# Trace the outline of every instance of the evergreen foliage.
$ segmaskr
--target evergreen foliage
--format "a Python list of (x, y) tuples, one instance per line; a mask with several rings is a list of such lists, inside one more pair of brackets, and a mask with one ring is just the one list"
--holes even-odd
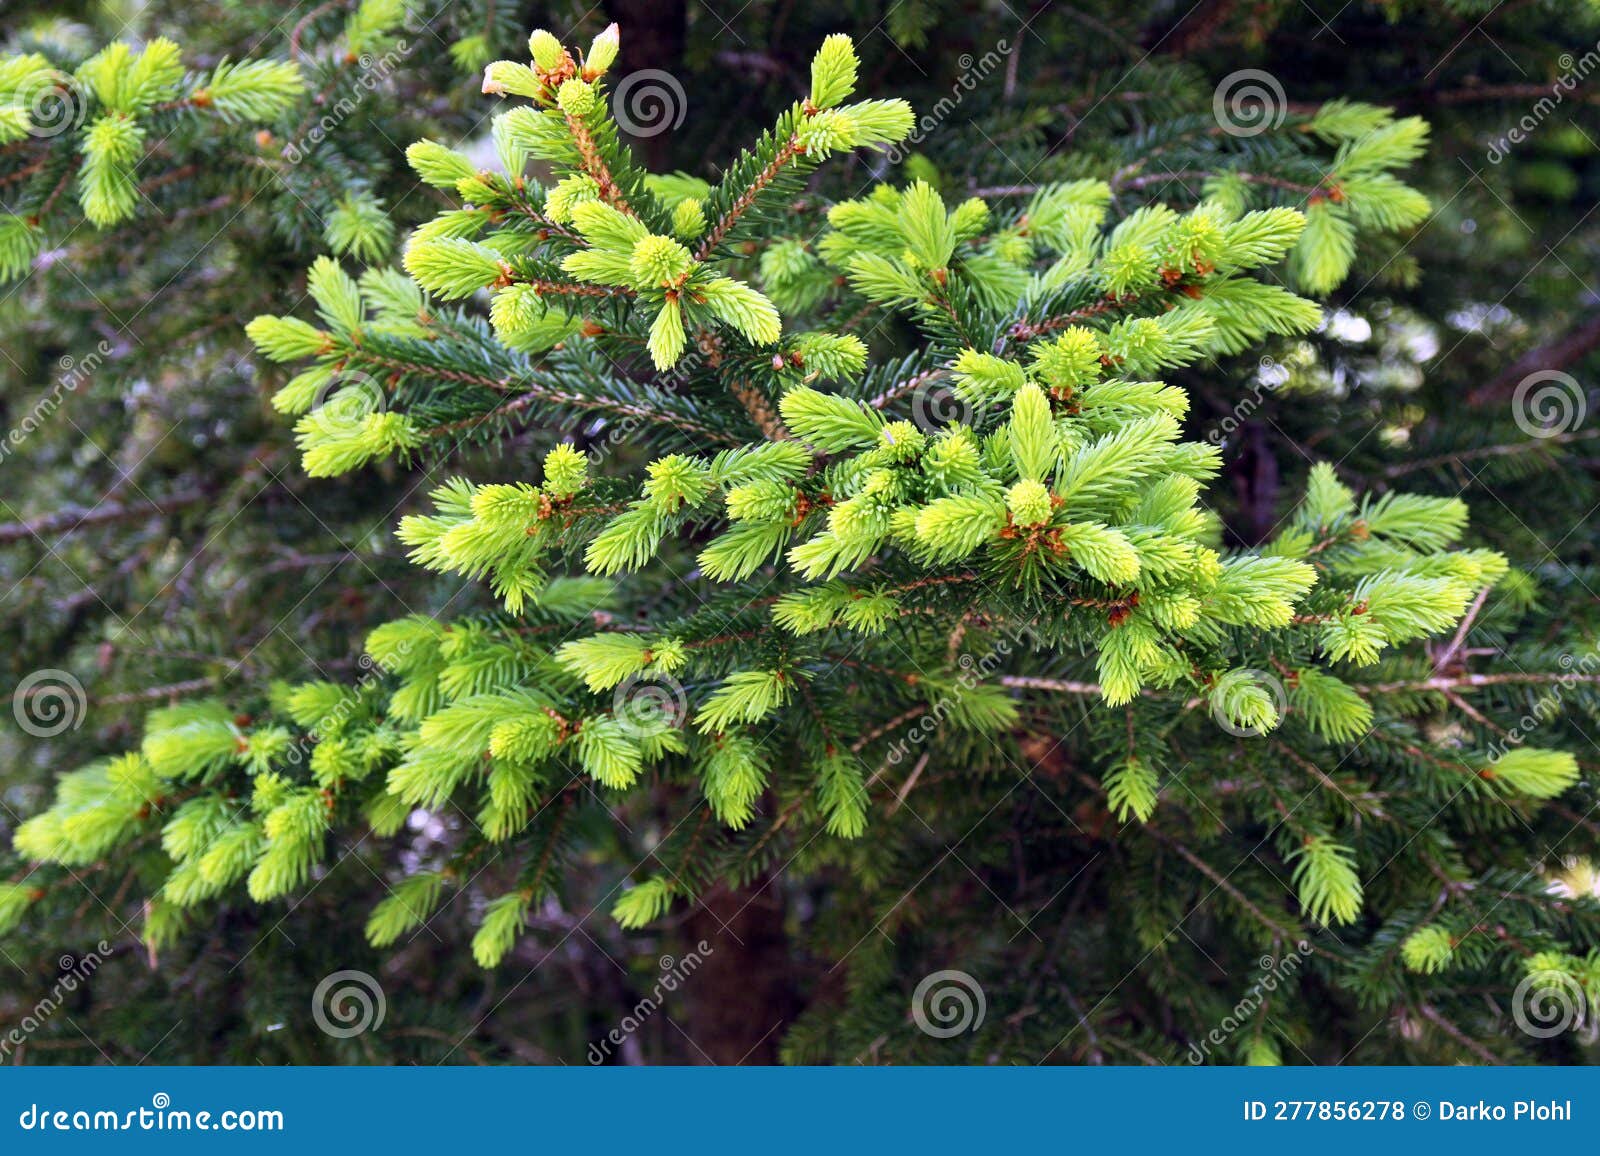
[[(1539, 619), (1538, 579), (1453, 489), (1325, 456), (1252, 536), (1224, 529), (1224, 438), (1196, 436), (1228, 359), (1270, 352), (1312, 377), (1332, 298), (1430, 213), (1411, 180), (1428, 142), (1424, 121), (1350, 98), (1294, 108), (1272, 132), (1235, 140), (1177, 115), (1003, 187), (965, 181), (936, 147), (893, 168), (917, 122), (911, 104), (863, 92), (852, 39), (830, 34), (810, 58), (809, 85), (716, 180), (645, 169), (610, 109), (621, 38), (613, 25), (581, 52), (540, 31), (509, 61), (455, 45), (496, 101), (492, 167), (431, 135), (405, 150), (415, 174), (450, 202), (430, 220), (393, 214), (371, 189), (319, 194), (326, 224), (303, 244), (307, 303), (248, 323), (308, 477), (428, 477), (428, 500), (394, 531), (415, 569), (487, 591), (480, 610), (399, 616), (367, 632), (360, 675), (247, 686), (150, 712), (134, 747), (67, 773), (13, 840), (29, 881), (0, 887), (0, 928), (25, 929), (34, 905), (75, 871), (130, 861), (151, 951), (178, 951), (219, 911), (294, 905), (358, 842), (392, 847), (389, 881), (363, 917), (370, 946), (392, 952), (449, 908), (472, 911), (471, 959), (498, 968), (547, 914), (583, 893), (629, 931), (692, 915), (718, 895), (833, 884), (803, 931), (807, 949), (841, 968), (784, 1038), (786, 1059), (1007, 1057), (1176, 1062), (1235, 1006), (1254, 959), (1303, 951), (1306, 964), (1213, 1059), (1258, 1064), (1358, 1047), (1361, 1018), (1393, 1016), (1399, 1029), (1368, 1047), (1452, 1059), (1494, 1033), (1471, 988), (1510, 989), (1524, 972), (1559, 971), (1593, 991), (1600, 908), (1529, 869), (1551, 829), (1586, 823), (1592, 790), (1558, 732), (1506, 747), (1503, 729), (1551, 686), (1578, 712), (1593, 712), (1593, 672), (1573, 677), (1549, 646), (1467, 671), (1461, 652)], [(305, 89), (293, 65), (258, 61), (185, 73), (174, 47), (100, 51), (68, 74), (8, 57), (13, 94), (47, 72), (90, 102), (82, 133), (51, 145), (91, 226), (111, 226), (139, 212), (135, 173), (155, 116), (214, 118), (223, 132), (289, 115)], [(904, 1020), (905, 958), (944, 939), (1008, 1011), (968, 1041), (941, 1045)], [(993, 913), (935, 919), (1016, 859), (1041, 881)], [(19, 275), (47, 237), (23, 215), (0, 239), (0, 266)], [(645, 812), (653, 828), (639, 856), (617, 857), (612, 816)], [(352, 48), (395, 31), (368, 2), (341, 32)], [(442, 814), (462, 822), (418, 856), (409, 830)], [(503, 448), (502, 463), (463, 468), (461, 447)], [(908, 44), (936, 4), (897, 18)], [(1029, 925), (1065, 889), (1052, 933)], [(1216, 966), (1199, 980), (1185, 938)], [(1080, 936), (1081, 903), (1103, 911)]]

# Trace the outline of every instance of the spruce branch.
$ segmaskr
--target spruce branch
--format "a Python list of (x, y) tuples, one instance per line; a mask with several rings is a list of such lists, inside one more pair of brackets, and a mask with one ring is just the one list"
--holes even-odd
[[(473, 823), (438, 838), (367, 924), (379, 949), (430, 917), (446, 885), (475, 913), (472, 957), (491, 968), (551, 924), (537, 913), (622, 842), (603, 812), (662, 820), (613, 915), (630, 932), (730, 890), (836, 873), (863, 881), (853, 894), (829, 893), (826, 921), (846, 933), (876, 926), (885, 890), (927, 873), (929, 837), (1003, 804), (1021, 753), (1049, 806), (1007, 811), (1017, 855), (980, 855), (974, 873), (1029, 900), (1039, 848), (1076, 867), (1116, 839), (1118, 870), (1083, 875), (1116, 916), (1113, 951), (1164, 940), (1173, 901), (1215, 890), (1228, 914), (1215, 935), (1229, 958), (1331, 922), (1349, 944), (1318, 948), (1319, 965), (1371, 1002), (1398, 1005), (1381, 951), (1410, 934), (1426, 900), (1376, 877), (1451, 789), (1451, 817), (1495, 840), (1481, 808), (1508, 804), (1532, 821), (1578, 779), (1571, 757), (1522, 747), (1494, 760), (1467, 745), (1498, 728), (1471, 691), (1513, 682), (1456, 671), (1479, 613), (1516, 613), (1528, 579), (1469, 536), (1465, 503), (1424, 493), (1360, 494), (1319, 464), (1280, 526), (1257, 547), (1230, 547), (1205, 494), (1225, 462), (1218, 444), (1192, 440), (1191, 382), (1221, 380), (1231, 357), (1320, 346), (1318, 297), (1342, 283), (1368, 238), (1411, 227), (1423, 199), (1399, 176), (1423, 147), (1424, 127), (1370, 106), (1330, 101), (1257, 146), (1220, 140), (1205, 117), (1167, 115), (1193, 94), (1142, 75), (1144, 130), (1022, 185), (971, 184), (984, 195), (949, 201), (935, 151), (849, 199), (827, 157), (904, 139), (912, 123), (902, 102), (850, 99), (860, 69), (848, 38), (830, 36), (812, 62), (811, 90), (711, 182), (638, 169), (607, 110), (603, 82), (618, 45), (611, 28), (583, 56), (540, 31), (523, 59), (490, 62), (484, 87), (511, 100), (492, 128), (493, 163), (419, 140), (406, 158), (450, 206), (415, 227), (398, 265), (351, 238), (415, 219), (365, 190), (306, 277), (305, 317), (261, 317), (249, 326), (314, 475), (410, 469), (421, 452), (473, 444), (507, 450), (495, 463), (467, 453), (397, 531), (416, 568), (449, 577), (450, 615), (408, 615), (370, 631), (360, 679), (329, 678), (264, 689), (193, 682), (148, 718), (136, 750), (63, 776), (55, 801), (18, 831), (17, 855), (68, 868), (161, 843), (152, 944), (187, 910), (302, 895), (347, 831), (399, 844), (411, 813), (462, 807)], [(1070, 995), (1097, 1056), (1162, 1055), (1195, 1024), (1178, 1014), (1168, 1040), (1125, 1034)], [(1452, 825), (1440, 822), (1411, 864), (1431, 892), (1499, 849), (1455, 853)], [(1465, 891), (1435, 913), (1460, 956), (1541, 943), (1520, 926), (1510, 942), (1464, 931)], [(1281, 896), (1271, 864), (1218, 869), (1239, 830), (1268, 831), (1295, 893)], [(132, 137), (112, 125), (89, 184), (114, 203)], [(1383, 793), (1327, 767), (1372, 732)], [(33, 260), (29, 227), (6, 225), (7, 266)], [(1162, 791), (1172, 769), (1195, 764), (1188, 786), (1207, 814)], [(1110, 957), (1061, 935), (1049, 951), (1093, 960)], [(1163, 203), (1188, 178), (1207, 182), (1205, 200)], [(182, 86), (161, 97), (173, 118), (197, 115)], [(1395, 956), (1435, 966), (1438, 934)], [(1252, 1057), (1276, 1047), (1256, 1022)], [(1069, 753), (1044, 748), (1081, 727)]]
[(805, 153), (798, 134), (792, 134), (766, 165), (738, 195), (728, 209), (716, 222), (696, 250), (696, 260), (704, 261), (713, 253), (740, 219), (755, 203), (760, 194), (772, 183), (786, 166)]

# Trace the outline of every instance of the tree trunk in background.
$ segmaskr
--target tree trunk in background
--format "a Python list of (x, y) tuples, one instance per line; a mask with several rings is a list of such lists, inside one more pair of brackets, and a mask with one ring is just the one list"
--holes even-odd
[[(664, 70), (681, 79), (687, 34), (687, 0), (607, 0), (603, 7), (607, 18), (619, 24), (622, 31), (620, 61), (609, 77), (613, 93), (624, 76), (641, 68)], [(632, 142), (650, 169), (660, 171), (666, 168), (670, 159), (671, 133)]]
[(776, 1063), (784, 1028), (799, 1010), (791, 979), (790, 946), (784, 925), (786, 907), (780, 889), (763, 879), (752, 888), (733, 893), (721, 887), (707, 894), (683, 925), (685, 954), (703, 940), (712, 950), (684, 985), (686, 1014), (680, 1025), (689, 1038), (683, 1046), (694, 1064), (759, 1065)]
[(1231, 480), (1239, 506), (1239, 514), (1232, 528), (1244, 546), (1258, 545), (1272, 535), (1279, 523), (1281, 500), (1281, 475), (1272, 440), (1262, 422), (1251, 420), (1241, 426), (1240, 446), (1235, 458), (1226, 468), (1225, 473)]

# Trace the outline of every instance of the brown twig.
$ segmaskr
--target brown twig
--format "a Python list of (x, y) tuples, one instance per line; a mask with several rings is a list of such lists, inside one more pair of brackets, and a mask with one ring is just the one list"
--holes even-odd
[(695, 254), (695, 261), (704, 261), (716, 248), (731, 229), (754, 202), (758, 195), (775, 179), (784, 166), (797, 157), (804, 154), (797, 135), (787, 142), (720, 219), (702, 242)]
[(0, 524), (0, 543), (62, 531), (70, 533), (85, 526), (168, 513), (202, 501), (206, 496), (203, 490), (192, 489), (179, 492), (162, 499), (145, 503), (131, 504), (108, 502), (92, 509), (70, 506), (32, 520)]

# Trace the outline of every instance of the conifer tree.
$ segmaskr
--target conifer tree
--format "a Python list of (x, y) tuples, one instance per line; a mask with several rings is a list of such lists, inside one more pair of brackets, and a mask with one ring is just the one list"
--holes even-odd
[[(947, 197), (939, 165), (918, 155), (891, 179), (830, 184), (829, 163), (901, 148), (917, 122), (906, 102), (856, 94), (858, 61), (849, 37), (829, 36), (811, 59), (809, 89), (716, 181), (645, 171), (619, 139), (608, 83), (620, 42), (613, 26), (581, 53), (537, 31), (524, 58), (489, 63), (482, 89), (508, 106), (494, 119), (495, 168), (428, 138), (407, 150), (416, 173), (455, 203), (405, 238), (401, 271), (347, 248), (309, 267), (310, 310), (256, 318), (248, 332), (263, 358), (288, 367), (272, 404), (291, 418), (306, 474), (325, 478), (388, 466), (446, 468), (428, 509), (396, 530), (416, 566), (480, 587), (493, 608), (462, 616), (412, 614), (372, 631), (360, 680), (302, 682), (154, 711), (138, 749), (63, 776), (54, 804), (18, 829), (15, 848), (45, 880), (147, 847), (145, 938), (164, 949), (217, 904), (276, 904), (312, 890), (343, 839), (394, 839), (409, 817), (461, 812), (468, 822), (419, 864), (403, 854), (365, 932), (382, 949), (413, 935), (460, 890), (481, 914), (470, 953), (494, 969), (591, 860), (615, 848), (611, 815), (650, 814), (649, 854), (614, 860), (606, 905), (621, 928), (643, 930), (730, 892), (745, 905), (767, 890), (833, 883), (805, 938), (849, 980), (817, 996), (784, 1045), (790, 1059), (994, 1057), (1176, 1062), (1236, 1005), (1257, 956), (1304, 962), (1212, 1060), (1270, 1062), (1355, 1044), (1363, 1011), (1397, 1016), (1400, 1040), (1444, 1054), (1491, 1031), (1484, 1017), (1462, 1032), (1463, 987), (1555, 972), (1591, 989), (1596, 909), (1525, 869), (1525, 832), (1562, 814), (1581, 768), (1565, 749), (1485, 741), (1493, 726), (1461, 693), (1477, 685), (1584, 687), (1554, 670), (1468, 674), (1451, 665), (1484, 605), (1529, 606), (1530, 579), (1475, 540), (1461, 499), (1392, 489), (1358, 492), (1324, 461), (1259, 541), (1229, 544), (1206, 497), (1223, 461), (1216, 440), (1185, 439), (1192, 381), (1223, 359), (1310, 334), (1372, 240), (1415, 227), (1429, 208), (1403, 175), (1427, 147), (1423, 121), (1346, 99), (1295, 112), (1267, 144), (1174, 133), (1174, 171), (1203, 173), (1199, 197), (1176, 196), (1161, 172), (1121, 165), (969, 197)], [(996, 969), (1008, 1012), (955, 1046), (906, 1020), (903, 969), (950, 938), (972, 976)], [(1074, 884), (1106, 913), (1076, 938), (1073, 903), (1049, 942), (999, 898), (1000, 918), (932, 920), (919, 887), (953, 905), (1012, 857), (1034, 866), (1048, 896)], [(494, 481), (448, 473), (457, 450), (501, 442), (512, 455)], [(1177, 936), (1203, 942), (1216, 982), (1180, 983)], [(13, 886), (0, 910), (18, 924), (40, 888)], [(1030, 979), (1011, 934), (1043, 970)]]
[[(490, 29), (463, 5), (338, 5), (285, 20), (285, 6), (152, 3), (120, 16), (107, 6), (9, 5), (0, 35), (6, 70), (50, 62), (48, 76), (4, 103), (26, 115), (27, 132), (0, 145), (0, 216), (39, 217), (32, 262), (0, 287), (0, 404), (6, 439), (0, 447), (0, 652), (9, 702), (0, 739), (0, 822), (8, 832), (47, 797), (58, 770), (136, 741), (145, 709), (290, 672), (350, 676), (366, 629), (394, 612), (385, 600), (425, 601), (401, 551), (381, 541), (413, 480), (398, 470), (343, 485), (306, 479), (254, 369), (242, 326), (253, 313), (301, 294), (305, 264), (338, 240), (328, 229), (348, 203), (380, 203), (377, 258), (427, 209), (413, 196), (416, 178), (382, 136), (467, 131), (477, 79), (442, 49), (456, 37)], [(219, 914), (193, 950), (151, 969), (129, 912), (106, 928), (85, 928), (77, 905), (116, 893), (102, 876), (50, 892), (6, 945), (0, 1020), (13, 1027), (56, 982), (60, 958), (85, 956), (109, 929), (115, 954), (69, 1016), (91, 1034), (87, 1039), (58, 1014), (7, 1058), (129, 1061), (194, 1056), (251, 1062), (261, 1053), (261, 1025), (237, 1014), (239, 1006), (303, 1006), (305, 992), (362, 946), (359, 926), (328, 936), (328, 913), (371, 902), (354, 874), (327, 883), (266, 942), (252, 913)], [(86, 219), (75, 179), (99, 100), (74, 74), (91, 57), (131, 64), (156, 43), (183, 45), (177, 95), (131, 118), (143, 129), (137, 204), (126, 219), (99, 225)], [(249, 74), (300, 78), (299, 90), (236, 117), (194, 100), (225, 61)], [(316, 1060), (316, 1032), (267, 1036), (284, 1060)], [(454, 1024), (446, 998), (413, 1009)], [(4, 878), (22, 880), (27, 868), (7, 861)], [(502, 20), (496, 42), (514, 42)], [(452, 989), (439, 966), (438, 993)]]

